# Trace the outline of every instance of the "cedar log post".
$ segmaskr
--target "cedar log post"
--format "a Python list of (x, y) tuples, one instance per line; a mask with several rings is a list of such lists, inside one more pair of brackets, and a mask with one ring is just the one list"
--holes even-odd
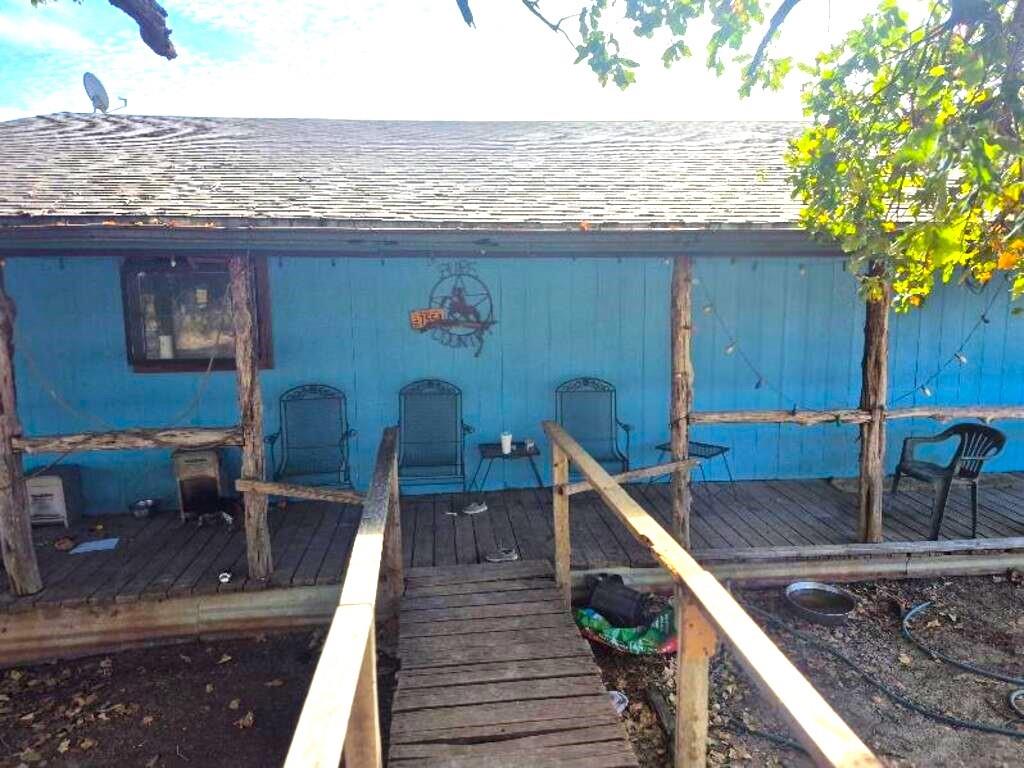
[[(238, 398), (241, 418), (242, 438), (242, 456), (241, 479), (259, 481), (264, 480), (263, 408), (258, 372), (258, 340), (256, 335), (253, 268), (251, 258), (236, 255), (229, 258), (230, 289), (235, 338), (235, 357)], [(267, 496), (259, 491), (244, 492), (245, 527), (247, 546), (248, 573), (251, 578), (264, 580), (269, 578), (273, 570), (268, 514)]]
[[(670, 429), (672, 458), (675, 462), (688, 458), (688, 423), (693, 401), (694, 373), (691, 356), (692, 282), (692, 262), (689, 256), (676, 256), (673, 263), (671, 290), (671, 384)], [(671, 488), (674, 534), (683, 548), (690, 549), (690, 521), (691, 495), (689, 484), (689, 467), (676, 469), (672, 474)]]
[[(888, 314), (889, 294), (887, 284), (880, 297), (869, 298), (866, 303), (862, 365), (862, 384), (859, 409), (870, 414), (870, 420), (860, 425), (859, 522), (858, 528), (862, 542), (883, 542), (883, 523), (882, 510), (884, 479), (884, 461), (886, 440), (885, 409), (887, 400), (888, 370)], [(877, 276), (881, 274), (881, 267), (877, 262), (870, 265), (870, 274)]]
[(21, 454), (14, 451), (11, 439), (22, 434), (17, 412), (13, 362), (15, 306), (4, 288), (2, 262), (0, 260), (0, 549), (11, 592), (16, 595), (31, 595), (43, 588), (33, 543), (27, 491), (23, 475)]

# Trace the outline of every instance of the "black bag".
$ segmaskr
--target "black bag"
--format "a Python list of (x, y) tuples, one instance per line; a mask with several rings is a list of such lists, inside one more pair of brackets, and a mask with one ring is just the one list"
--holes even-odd
[(621, 577), (617, 575), (600, 574), (587, 580), (590, 588), (589, 607), (601, 615), (616, 627), (630, 627), (645, 626), (652, 619), (648, 596), (625, 585)]

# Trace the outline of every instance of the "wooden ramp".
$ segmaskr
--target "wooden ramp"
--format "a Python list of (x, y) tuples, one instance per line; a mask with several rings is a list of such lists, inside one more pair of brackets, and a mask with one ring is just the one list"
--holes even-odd
[(399, 657), (402, 664), (392, 708), (389, 759), (390, 766), (536, 768), (540, 766), (578, 766), (582, 768), (622, 768), (638, 766), (626, 733), (611, 704), (592, 654), (562, 603), (549, 564), (543, 560), (511, 563), (412, 568), (408, 571), (400, 621)]

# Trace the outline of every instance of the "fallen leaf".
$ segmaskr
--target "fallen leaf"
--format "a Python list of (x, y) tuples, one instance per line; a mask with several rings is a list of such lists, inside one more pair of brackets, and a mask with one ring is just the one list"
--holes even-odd
[(151, 725), (154, 721), (154, 717), (150, 715), (142, 717), (141, 723), (143, 726), (147, 726)]
[(38, 752), (30, 748), (23, 751), (20, 755), (21, 760), (26, 763), (36, 763), (42, 761), (42, 755)]
[(78, 746), (80, 750), (86, 751), (96, 746), (97, 742), (93, 739), (88, 737), (83, 739)]
[(205, 690), (208, 695), (214, 691), (214, 687), (212, 683), (207, 683), (205, 687)]
[(250, 710), (241, 718), (234, 723), (240, 729), (246, 729), (251, 728), (254, 724), (254, 713)]
[(231, 661), (233, 657), (226, 653), (224, 653), (220, 658), (216, 664), (223, 664)]
[(67, 551), (75, 547), (75, 542), (73, 538), (66, 536), (56, 539), (53, 543), (54, 550), (63, 551)]
[(179, 658), (184, 662), (187, 663), (191, 663), (191, 657), (188, 656), (184, 654), (179, 654)]
[(280, 687), (284, 685), (285, 681), (279, 678), (275, 678), (265, 683), (265, 687)]
[(9, 671), (9, 675), (10, 679), (14, 681), (18, 681), (24, 676), (22, 672), (18, 670), (14, 669)]
[(899, 662), (903, 665), (908, 667), (912, 665), (912, 658), (907, 654), (901, 652), (898, 657)]
[(70, 739), (64, 739), (59, 742), (57, 749), (58, 753), (63, 754), (67, 752), (70, 748)]
[(240, 699), (236, 698), (229, 701), (228, 708), (232, 710), (237, 710), (240, 706)]
[(149, 759), (145, 764), (145, 768), (155, 768), (159, 760), (159, 755), (155, 755)]

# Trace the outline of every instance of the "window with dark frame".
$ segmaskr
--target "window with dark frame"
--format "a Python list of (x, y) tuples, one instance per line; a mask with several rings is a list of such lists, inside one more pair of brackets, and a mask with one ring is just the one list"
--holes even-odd
[[(175, 259), (132, 258), (123, 261), (121, 274), (128, 361), (136, 372), (204, 371), (211, 365), (216, 370), (234, 369), (234, 332), (227, 262), (221, 259), (179, 257)], [(257, 257), (254, 262), (255, 323), (260, 367), (271, 368), (268, 285), (265, 258)]]

